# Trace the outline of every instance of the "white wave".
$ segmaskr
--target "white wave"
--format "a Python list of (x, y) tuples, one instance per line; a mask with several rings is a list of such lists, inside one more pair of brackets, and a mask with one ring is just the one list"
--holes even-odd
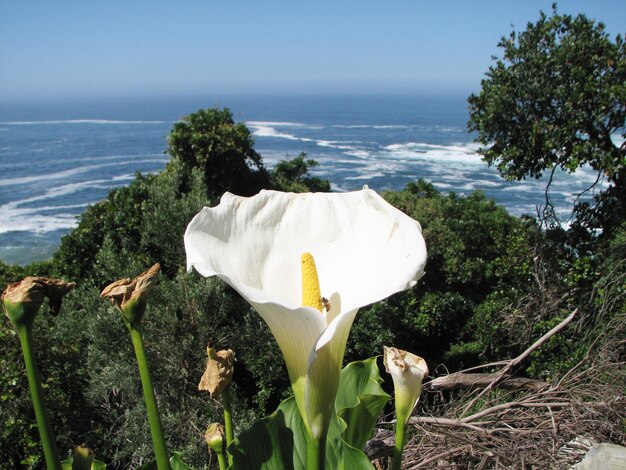
[(143, 163), (166, 163), (168, 159), (164, 159), (147, 159), (118, 162), (98, 164), (94, 165), (87, 165), (76, 167), (53, 173), (48, 173), (17, 178), (0, 179), (0, 187), (28, 184), (40, 181), (46, 181), (59, 179), (63, 179), (80, 174), (107, 167), (123, 166), (132, 165)]
[(295, 135), (282, 132), (280, 132), (272, 126), (266, 125), (250, 125), (253, 129), (253, 136), (264, 137), (281, 138), (294, 141), (312, 142), (312, 139), (300, 137), (296, 137)]
[[(261, 121), (249, 121), (247, 124), (252, 128), (254, 136), (261, 137), (280, 138), (292, 141), (311, 143), (324, 148), (332, 148), (346, 151), (342, 153), (350, 156), (354, 156), (358, 158), (368, 158), (369, 152), (360, 148), (359, 145), (352, 144), (362, 144), (362, 141), (340, 141), (320, 139), (314, 139), (306, 137), (301, 137), (291, 133), (280, 131), (275, 127), (287, 127), (306, 128), (310, 129), (313, 128), (300, 123)], [(315, 157), (319, 160), (319, 156)]]
[(502, 186), (503, 182), (504, 181), (497, 181), (483, 180), (479, 180), (478, 179), (477, 184), (482, 187), (498, 187)]
[(477, 189), (477, 185), (476, 182), (467, 182), (467, 183), (460, 185), (459, 184), (456, 188), (457, 190), (468, 191), (474, 191)]
[(49, 189), (43, 194), (9, 202), (0, 206), (0, 218), (3, 222), (0, 228), (0, 234), (15, 231), (24, 231), (40, 233), (72, 228), (76, 225), (76, 215), (65, 213), (48, 215), (44, 213), (57, 210), (77, 209), (86, 207), (89, 203), (83, 203), (75, 205), (68, 205), (33, 207), (22, 207), (30, 204), (69, 195), (85, 189), (112, 189), (111, 181), (103, 179), (67, 184)]
[(9, 220), (5, 216), (8, 212), (26, 204), (55, 198), (68, 195), (88, 188), (97, 189), (106, 189), (110, 188), (110, 180), (101, 179), (99, 180), (94, 180), (67, 184), (55, 187), (49, 189), (43, 194), (9, 202), (0, 206), (0, 220)]
[(356, 161), (353, 159), (344, 159), (340, 158), (338, 159), (334, 159), (331, 161), (333, 165), (334, 166), (338, 166), (345, 165), (349, 166), (358, 165), (363, 165), (364, 163), (360, 161)]
[(130, 155), (128, 154), (112, 155), (96, 156), (86, 157), (82, 157), (75, 159), (67, 160), (68, 162), (72, 161), (83, 162), (93, 161), (96, 162), (103, 161), (118, 160), (122, 159), (130, 161), (135, 158), (146, 158), (150, 157), (154, 158), (157, 157), (161, 160), (165, 159), (169, 161), (169, 157), (164, 157), (164, 153), (150, 153), (146, 154), (134, 154)]
[(342, 150), (354, 150), (356, 147), (353, 145), (346, 145), (351, 144), (357, 143), (356, 144), (362, 143), (359, 141), (336, 141), (320, 140), (316, 140), (316, 144), (321, 147), (334, 148)]
[(89, 203), (79, 203), (81, 204), (60, 205), (54, 206), (50, 206), (32, 207), (16, 209), (15, 206), (10, 210), (16, 211), (15, 214), (18, 215), (23, 215), (36, 214), (54, 211), (73, 209), (83, 209), (88, 207)]
[(408, 125), (382, 125), (360, 124), (353, 125), (333, 125), (332, 128), (356, 129), (407, 129), (412, 127)]
[(512, 192), (536, 193), (542, 190), (542, 188), (538, 187), (527, 182), (508, 182), (502, 189), (503, 191)]
[(295, 127), (317, 129), (323, 128), (318, 126), (312, 127), (303, 123), (292, 122), (278, 121), (245, 121), (246, 126), (255, 127)]
[(259, 137), (281, 138), (287, 140), (311, 143), (313, 143), (321, 147), (334, 148), (341, 150), (353, 150), (355, 147), (351, 145), (344, 145), (353, 142), (351, 141), (335, 141), (320, 139), (314, 139), (306, 137), (300, 137), (293, 134), (279, 131), (270, 124), (279, 127), (282, 125), (288, 126), (289, 125), (301, 127), (306, 127), (302, 124), (294, 123), (251, 122), (247, 123), (253, 130), (253, 135)]
[(134, 174), (122, 174), (124, 175), (120, 175), (112, 177), (112, 181), (117, 181), (115, 182), (122, 181), (127, 181), (136, 179)]
[(355, 150), (357, 149), (343, 153), (347, 154), (346, 155), (355, 157), (361, 159), (367, 159), (371, 158), (371, 154), (369, 151), (363, 150)]
[[(73, 159), (67, 159), (65, 162), (68, 164), (75, 162), (77, 163), (107, 161), (112, 160), (127, 159), (137, 157), (155, 157), (162, 156), (162, 154), (147, 154), (143, 155), (122, 155), (112, 156), (90, 157), (81, 157)], [(0, 163), (0, 169), (24, 168), (24, 163), (17, 161), (11, 161), (13, 162)]]
[(0, 179), (0, 187), (14, 185), (19, 185), (33, 183), (33, 182), (49, 180), (66, 178), (89, 171), (96, 165), (89, 165), (91, 166), (86, 166), (74, 168), (54, 173), (49, 173), (40, 175), (36, 175), (18, 178)]
[(447, 150), (465, 153), (477, 153), (479, 145), (474, 143), (442, 145), (440, 144), (431, 144), (423, 142), (409, 142), (407, 143), (392, 144), (384, 147), (385, 149), (394, 151), (398, 150), (417, 149), (415, 150), (428, 149), (434, 149)]
[(73, 228), (78, 224), (77, 216), (73, 214), (66, 214), (44, 215), (40, 214), (34, 215), (30, 214), (22, 215), (15, 214), (10, 220), (6, 220), (0, 227), (0, 234), (11, 232), (17, 232), (21, 231), (39, 234), (60, 230), (65, 230)]
[(0, 227), (0, 234), (11, 232), (22, 231), (40, 234), (53, 231), (69, 229), (74, 228), (77, 224), (77, 215), (70, 213), (62, 213), (47, 214), (45, 213), (60, 210), (83, 209), (87, 207), (87, 203), (82, 204), (51, 206), (20, 208), (14, 206), (8, 208), (9, 204), (0, 207), (0, 216), (3, 220), (3, 224)]
[(173, 122), (175, 121), (162, 121), (140, 120), (116, 120), (94, 119), (76, 119), (72, 120), (51, 120), (29, 121), (0, 121), (0, 124), (5, 125), (21, 126), (22, 125), (47, 125), (70, 124), (113, 124), (117, 125), (122, 124), (164, 124)]
[(359, 176), (354, 176), (343, 178), (346, 180), (368, 180), (374, 178), (382, 178), (388, 175), (382, 172), (375, 172), (377, 171), (369, 173), (358, 175)]
[(473, 144), (455, 145), (441, 145), (418, 142), (409, 142), (389, 145), (382, 148), (386, 151), (385, 157), (390, 158), (394, 158), (427, 160), (452, 162), (467, 164), (467, 163), (485, 165), (477, 151), (477, 147)]

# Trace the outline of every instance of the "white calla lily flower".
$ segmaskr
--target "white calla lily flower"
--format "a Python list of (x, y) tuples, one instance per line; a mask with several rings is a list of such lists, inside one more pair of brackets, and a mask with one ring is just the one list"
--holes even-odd
[[(239, 292), (263, 318), (271, 330), (284, 356), (297, 404), (304, 421), (315, 438), (325, 435), (332, 414), (347, 338), (358, 309), (413, 286), (424, 273), (426, 250), (419, 223), (389, 204), (374, 191), (365, 188), (360, 191), (345, 193), (310, 193), (298, 194), (264, 190), (252, 197), (240, 197), (226, 192), (218, 206), (204, 209), (194, 217), (187, 228), (184, 239), (189, 271), (193, 267), (203, 276), (218, 276)], [(319, 307), (303, 305), (303, 274), (308, 268), (303, 266), (310, 253), (318, 272), (319, 291), (324, 298), (319, 300)]]
[(421, 393), (423, 379), (428, 373), (428, 368), (424, 359), (409, 352), (392, 347), (384, 346), (384, 362), (386, 370), (392, 376), (395, 392), (395, 403), (397, 419), (407, 421), (418, 401)]

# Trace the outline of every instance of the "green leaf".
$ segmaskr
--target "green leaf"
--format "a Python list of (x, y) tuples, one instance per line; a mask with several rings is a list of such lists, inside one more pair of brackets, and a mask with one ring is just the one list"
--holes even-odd
[(175, 451), (171, 453), (173, 454), (170, 459), (171, 470), (193, 470), (193, 469), (183, 462), (182, 457), (183, 459), (183, 454), (184, 453)]
[(294, 399), (292, 396), (281, 403), (276, 411), (269, 416), (257, 422), (249, 429), (241, 433), (229, 449), (233, 457), (233, 467), (239, 469), (247, 469), (251, 468), (284, 470), (303, 469), (306, 458), (306, 442), (304, 425), (302, 421)]
[(358, 449), (363, 449), (370, 436), (379, 416), (390, 397), (380, 386), (383, 381), (380, 376), (379, 369), (376, 362), (378, 358), (374, 357), (363, 361), (358, 361), (348, 364), (341, 372), (339, 387), (335, 404), (338, 417), (344, 420), (346, 424), (346, 428), (343, 433), (343, 439), (350, 445)]
[[(331, 420), (326, 449), (326, 468), (342, 470), (372, 469), (372, 465), (362, 449), (370, 435), (377, 418), (390, 396), (380, 388), (381, 380), (375, 358), (349, 364), (342, 372), (336, 404), (339, 416)], [(293, 397), (282, 402), (273, 414), (257, 422), (249, 429), (241, 434), (229, 448), (233, 458), (233, 468), (240, 469), (287, 470), (305, 469), (307, 444), (305, 427)]]

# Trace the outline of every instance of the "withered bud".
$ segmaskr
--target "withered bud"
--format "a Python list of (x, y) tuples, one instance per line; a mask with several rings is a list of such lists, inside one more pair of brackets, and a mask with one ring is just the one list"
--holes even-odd
[(40, 278), (46, 287), (46, 295), (48, 298), (51, 312), (55, 315), (59, 313), (61, 306), (63, 297), (75, 287), (75, 282), (66, 282), (60, 279)]
[(211, 423), (208, 427), (204, 435), (204, 437), (210, 449), (217, 453), (222, 453), (224, 444), (226, 441), (225, 430), (224, 426), (220, 423)]
[(62, 297), (75, 287), (75, 283), (65, 281), (58, 279), (28, 276), (21, 281), (10, 284), (4, 291), (0, 298), (5, 308), (7, 315), (13, 323), (19, 323), (27, 320), (32, 321), (46, 297), (49, 299), (50, 308), (53, 314), (57, 314), (61, 308)]
[(101, 293), (101, 298), (108, 298), (123, 314), (128, 321), (132, 323), (139, 321), (145, 310), (145, 305), (148, 293), (153, 286), (160, 271), (160, 264), (157, 263), (133, 279), (127, 278), (118, 280), (105, 287)]
[(223, 390), (229, 386), (232, 380), (234, 367), (234, 354), (232, 350), (222, 350), (215, 352), (215, 349), (209, 347), (207, 350), (208, 359), (206, 369), (197, 388), (203, 391), (208, 391), (212, 398), (218, 398)]

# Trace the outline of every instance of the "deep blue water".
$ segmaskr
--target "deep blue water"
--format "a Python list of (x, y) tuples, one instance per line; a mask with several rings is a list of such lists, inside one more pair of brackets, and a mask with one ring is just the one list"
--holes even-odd
[[(271, 167), (279, 160), (305, 152), (320, 163), (313, 173), (331, 180), (334, 191), (345, 191), (359, 188), (366, 184), (377, 190), (402, 188), (409, 182), (423, 177), (441, 190), (466, 194), (474, 190), (481, 190), (516, 215), (535, 212), (537, 206), (544, 203), (544, 181), (506, 182), (480, 159), (471, 136), (464, 130), (468, 116), (465, 96), (223, 96), (208, 98), (115, 99), (67, 102), (0, 104), (0, 260), (21, 264), (50, 257), (63, 235), (76, 225), (78, 216), (88, 205), (104, 198), (111, 189), (130, 182), (137, 171), (147, 173), (160, 171), (168, 161), (166, 138), (173, 124), (183, 116), (199, 109), (214, 106), (231, 108), (237, 121), (244, 121), (254, 134), (257, 151), (263, 156), (266, 166)], [(574, 195), (590, 185), (595, 179), (594, 172), (583, 170), (573, 175), (560, 175), (552, 185), (552, 200), (565, 215), (571, 207)]]

